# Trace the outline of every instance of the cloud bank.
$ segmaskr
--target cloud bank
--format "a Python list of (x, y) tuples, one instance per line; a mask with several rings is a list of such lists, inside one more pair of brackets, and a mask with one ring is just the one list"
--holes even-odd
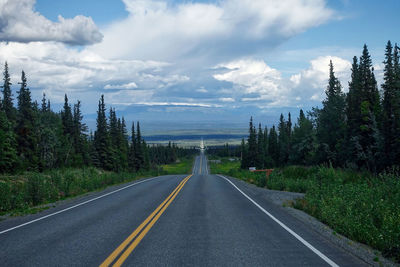
[(291, 0), (222, 0), (214, 2), (202, 3), (187, 1), (175, 3), (171, 1), (151, 0), (123, 0), (130, 15), (125, 19), (114, 23), (104, 29), (104, 41), (93, 47), (93, 50), (109, 58), (130, 58), (193, 63), (204, 62), (216, 64), (221, 61), (256, 53), (272, 47), (312, 27), (316, 27), (332, 18), (334, 12), (325, 6), (325, 0), (309, 0), (305, 1)]
[(229, 99), (237, 99), (242, 102), (251, 102), (261, 108), (297, 106), (300, 107), (306, 105), (315, 105), (325, 98), (325, 89), (328, 83), (329, 71), (329, 62), (332, 60), (336, 77), (340, 80), (343, 87), (347, 90), (347, 84), (350, 79), (351, 69), (351, 65), (350, 61), (334, 56), (322, 56), (312, 60), (309, 67), (288, 78), (282, 78), (282, 73), (276, 69), (269, 67), (265, 61), (252, 59), (240, 60), (218, 65), (217, 68), (225, 70), (221, 73), (215, 74), (214, 78), (220, 81), (224, 81), (232, 83), (233, 89), (229, 91), (224, 90), (224, 93), (230, 93), (232, 97)]
[(59, 15), (58, 22), (52, 22), (34, 10), (35, 0), (0, 0), (0, 41), (13, 42), (23, 42), (23, 43), (43, 41), (53, 41), (60, 42), (72, 45), (88, 45), (101, 42), (103, 38), (97, 27), (91, 18), (79, 15), (71, 19), (66, 19)]
[[(265, 58), (277, 46), (297, 35), (332, 19), (334, 11), (327, 7), (325, 0), (221, 0), (212, 2), (144, 0), (123, 0), (129, 15), (125, 18), (114, 22), (102, 29), (103, 37), (90, 17), (78, 16), (70, 20), (59, 17), (59, 22), (52, 22), (34, 11), (35, 0), (0, 0), (0, 39), (11, 43), (0, 43), (0, 62), (8, 61), (13, 75), (12, 79), (14, 84), (19, 80), (21, 68), (28, 74), (28, 83), (37, 97), (44, 91), (53, 102), (63, 103), (64, 93), (68, 93), (71, 100), (80, 99), (94, 113), (99, 95), (104, 93), (107, 103), (129, 111), (129, 106), (155, 115), (176, 114), (179, 110), (183, 116), (170, 118), (182, 120), (188, 111), (201, 111), (211, 119), (220, 114), (235, 114), (272, 108), (310, 106), (317, 104), (323, 98), (329, 69), (329, 59), (333, 60), (336, 71), (343, 85), (347, 85), (350, 63), (342, 58), (323, 55), (312, 60), (308, 68), (294, 71), (289, 77), (276, 66), (272, 66)], [(93, 45), (81, 48), (71, 47), (65, 44)]]

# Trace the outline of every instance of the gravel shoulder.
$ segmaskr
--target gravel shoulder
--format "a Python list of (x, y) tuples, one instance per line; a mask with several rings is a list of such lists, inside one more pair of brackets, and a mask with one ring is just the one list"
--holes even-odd
[[(257, 187), (257, 186), (246, 182), (240, 179), (224, 175), (226, 177), (232, 180), (237, 184), (251, 191), (284, 210), (308, 226), (314, 231), (330, 242), (343, 249), (349, 253), (362, 260), (366, 263), (372, 266), (400, 266), (392, 261), (383, 257), (379, 251), (375, 250), (368, 246), (358, 242), (351, 240), (344, 236), (337, 233), (329, 227), (303, 211), (291, 207), (291, 203), (297, 199), (305, 197), (305, 194), (299, 193), (271, 190), (264, 188)], [(380, 261), (373, 261), (377, 259)]]

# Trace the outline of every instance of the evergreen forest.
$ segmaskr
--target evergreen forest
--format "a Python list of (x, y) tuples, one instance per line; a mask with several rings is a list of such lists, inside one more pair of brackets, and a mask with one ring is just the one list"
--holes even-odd
[(124, 118), (119, 118), (114, 108), (107, 109), (103, 94), (99, 100), (97, 114), (97, 127), (94, 133), (90, 131), (84, 122), (81, 107), (82, 103), (78, 101), (73, 104), (69, 103), (67, 94), (61, 112), (52, 111), (51, 103), (44, 93), (41, 103), (32, 100), (26, 74), (22, 71), (21, 80), (18, 84), (19, 88), (15, 95), (12, 90), (12, 85), (7, 61), (4, 66), (2, 92), (0, 99), (0, 173), (10, 174), (27, 171), (36, 172), (62, 168), (70, 168), (95, 167), (106, 171), (121, 172), (138, 172), (158, 168), (159, 165), (173, 163), (180, 157), (184, 157), (195, 154), (195, 150), (182, 148), (170, 143), (166, 146), (158, 145), (148, 146), (142, 136), (139, 122), (133, 122), (129, 130)]
[(384, 69), (384, 80), (380, 91), (374, 72), (371, 56), (366, 45), (364, 45), (361, 56), (353, 58), (348, 94), (344, 92), (342, 85), (335, 74), (332, 61), (330, 62), (328, 84), (325, 91), (326, 97), (320, 108), (314, 108), (306, 113), (301, 109), (296, 123), (293, 125), (291, 113), (286, 118), (281, 114), (278, 125), (270, 128), (255, 125), (251, 117), (249, 125), (249, 135), (247, 140), (242, 139), (241, 150), (241, 168), (246, 169), (253, 166), (258, 169), (280, 167), (288, 165), (303, 165), (307, 166), (325, 164), (335, 167), (348, 168), (358, 170), (366, 170), (374, 173), (378, 173), (390, 167), (400, 165), (400, 81), (399, 46), (388, 41), (385, 52)]

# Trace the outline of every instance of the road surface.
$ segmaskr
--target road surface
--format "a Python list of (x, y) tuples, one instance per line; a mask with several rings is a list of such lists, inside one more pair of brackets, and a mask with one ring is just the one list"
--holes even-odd
[(193, 168), (193, 175), (173, 175), (157, 177), (127, 184), (109, 189), (90, 196), (76, 199), (71, 202), (35, 215), (7, 220), (0, 223), (0, 266), (106, 266), (110, 265), (141, 266), (315, 266), (361, 266), (366, 264), (334, 245), (313, 231), (305, 224), (263, 198), (239, 186), (235, 181), (209, 174), (206, 158), (202, 152), (196, 159)]

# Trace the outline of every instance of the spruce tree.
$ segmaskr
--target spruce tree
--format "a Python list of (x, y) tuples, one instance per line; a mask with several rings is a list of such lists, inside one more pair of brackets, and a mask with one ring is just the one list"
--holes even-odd
[(44, 92), (43, 94), (41, 108), (41, 112), (44, 113), (48, 111), (47, 108), (47, 104), (46, 95)]
[(85, 123), (82, 122), (83, 116), (81, 110), (81, 102), (78, 100), (76, 104), (74, 104), (73, 115), (73, 133), (72, 137), (74, 148), (75, 155), (74, 162), (74, 166), (81, 166), (85, 165), (89, 163), (89, 157), (87, 149), (87, 137), (86, 133), (88, 129)]
[(346, 110), (347, 122), (346, 133), (347, 155), (346, 160), (348, 165), (350, 164), (354, 164), (357, 166), (360, 164), (357, 159), (357, 156), (360, 152), (360, 126), (362, 122), (361, 117), (361, 94), (360, 77), (359, 66), (357, 57), (354, 57), (351, 72), (351, 80), (349, 83), (349, 91), (346, 98)]
[(63, 149), (62, 152), (63, 156), (62, 157), (64, 158), (63, 163), (64, 166), (70, 166), (73, 162), (75, 155), (73, 140), (74, 131), (73, 118), (71, 107), (69, 104), (67, 95), (65, 93), (63, 109), (61, 112), (62, 127), (63, 131), (63, 136), (61, 140)]
[(267, 126), (265, 126), (263, 134), (264, 135), (263, 140), (264, 138), (264, 157), (263, 155), (264, 159), (264, 167), (266, 167), (268, 162), (269, 155), (268, 150), (268, 130)]
[(385, 163), (387, 167), (393, 165), (396, 160), (396, 151), (395, 146), (396, 138), (398, 134), (396, 131), (395, 115), (396, 97), (396, 76), (394, 67), (393, 56), (393, 49), (392, 45), (390, 41), (388, 41), (386, 48), (384, 66), (384, 83), (382, 84), (383, 94), (383, 99), (382, 103), (383, 109), (383, 118), (382, 133), (384, 140), (384, 145)]
[(128, 164), (130, 169), (132, 170), (136, 170), (136, 151), (135, 153), (136, 147), (136, 141), (135, 126), (135, 122), (132, 122), (131, 133), (131, 142), (129, 150), (129, 156), (128, 158), (129, 164)]
[(55, 113), (50, 110), (45, 100), (44, 102), (45, 107), (41, 109), (38, 115), (39, 140), (38, 145), (39, 156), (40, 160), (40, 164), (43, 169), (49, 169), (59, 167), (65, 166), (65, 150), (63, 146), (64, 144), (65, 137), (63, 133), (61, 117), (60, 114)]
[(376, 171), (377, 163), (379, 158), (380, 135), (378, 127), (379, 127), (378, 123), (381, 115), (380, 99), (371, 59), (366, 45), (364, 45), (363, 53), (360, 59), (360, 63), (359, 67), (360, 75), (361, 103), (360, 107), (361, 111), (361, 119), (359, 143), (361, 149), (358, 154), (357, 157), (362, 166), (372, 171)]
[(248, 145), (248, 149), (246, 154), (247, 158), (246, 160), (247, 164), (247, 167), (256, 167), (257, 165), (257, 136), (255, 127), (253, 123), (253, 118), (251, 117), (249, 124), (249, 130)]
[(109, 130), (109, 134), (111, 142), (111, 156), (110, 160), (112, 161), (113, 169), (113, 170), (117, 172), (121, 170), (119, 158), (119, 137), (118, 120), (116, 116), (115, 109), (111, 108), (110, 107), (109, 118), (109, 124), (108, 126)]
[(279, 154), (279, 161), (277, 162), (279, 166), (283, 166), (288, 162), (289, 152), (289, 139), (288, 122), (285, 121), (283, 114), (281, 114), (279, 123), (278, 128), (279, 134), (278, 138)]
[(1, 86), (3, 94), (2, 107), (2, 108), (6, 114), (7, 118), (8, 121), (13, 124), (15, 122), (16, 118), (16, 111), (13, 105), (13, 100), (12, 96), (11, 85), (12, 85), (10, 76), (7, 62), (5, 62), (5, 65), (3, 75), (3, 82), (4, 80), (3, 86)]
[(16, 129), (18, 149), (18, 154), (23, 167), (27, 170), (35, 170), (38, 168), (37, 137), (34, 124), (35, 120), (35, 117), (33, 105), (29, 88), (27, 88), (27, 81), (24, 70), (22, 71), (21, 80), (21, 87), (18, 93), (18, 112)]
[(394, 146), (393, 150), (395, 151), (394, 154), (394, 160), (393, 164), (400, 166), (400, 135), (397, 133), (400, 133), (400, 62), (399, 64), (400, 58), (400, 49), (399, 47), (396, 43), (395, 46), (393, 56), (393, 65), (395, 78), (394, 89), (393, 113), (394, 119), (394, 125), (395, 131), (397, 134), (395, 137)]
[(317, 134), (318, 142), (320, 146), (321, 156), (319, 160), (321, 162), (329, 162), (337, 166), (341, 163), (341, 152), (344, 148), (345, 134), (345, 118), (346, 100), (340, 82), (335, 76), (333, 63), (330, 60), (329, 71), (329, 80), (327, 88), (325, 92), (327, 96), (323, 102), (323, 107), (320, 111), (317, 121)]
[(256, 167), (259, 169), (263, 169), (264, 167), (264, 158), (265, 154), (264, 147), (265, 147), (264, 140), (264, 134), (260, 123), (259, 125), (257, 137), (257, 152), (256, 163)]
[(65, 135), (70, 139), (73, 134), (74, 129), (73, 124), (73, 119), (71, 107), (68, 102), (68, 98), (66, 93), (64, 99), (64, 104), (63, 109), (61, 113), (62, 122), (63, 126), (63, 131)]
[(314, 134), (313, 125), (310, 119), (305, 116), (303, 111), (301, 108), (298, 120), (294, 128), (291, 141), (292, 147), (291, 152), (289, 158), (290, 164), (297, 164), (308, 165), (312, 164), (314, 156), (315, 141)]
[(118, 140), (119, 146), (120, 156), (119, 154), (121, 168), (125, 171), (128, 167), (129, 147), (127, 131), (126, 126), (125, 120), (122, 116), (122, 120), (118, 119), (119, 131), (119, 136)]
[(280, 165), (279, 162), (279, 155), (280, 157), (279, 150), (278, 139), (278, 135), (275, 128), (275, 125), (273, 125), (273, 126), (270, 130), (268, 141), (268, 153), (271, 158), (271, 163), (266, 167), (274, 167)]
[(241, 169), (247, 169), (249, 165), (247, 161), (248, 158), (247, 153), (247, 146), (245, 142), (244, 138), (242, 138), (240, 149), (241, 153)]
[(136, 129), (137, 135), (136, 133), (135, 148), (135, 166), (136, 172), (144, 167), (145, 157), (143, 149), (143, 141), (141, 136), (140, 125), (139, 121), (138, 120)]
[(102, 95), (98, 105), (97, 120), (97, 129), (94, 136), (94, 147), (96, 151), (96, 161), (99, 165), (96, 167), (102, 168), (106, 170), (112, 170), (113, 166), (111, 156), (112, 158), (111, 143), (108, 128), (106, 114), (106, 109), (104, 101), (104, 95)]

